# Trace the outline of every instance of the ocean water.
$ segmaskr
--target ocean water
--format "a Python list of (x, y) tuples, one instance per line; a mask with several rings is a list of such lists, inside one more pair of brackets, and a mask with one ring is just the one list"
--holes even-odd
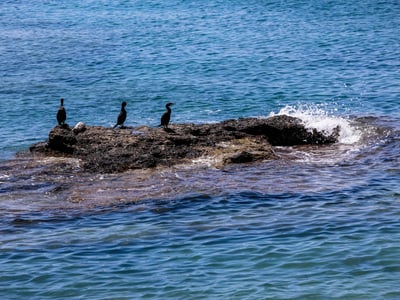
[[(1, 299), (400, 299), (400, 34), (400, 3), (396, 1), (286, 0), (150, 1), (132, 0), (106, 1), (77, 0), (47, 1), (3, 0), (0, 4), (0, 293)], [(299, 117), (307, 127), (328, 131), (340, 125), (339, 143), (329, 146), (275, 147), (279, 160), (216, 169), (208, 158), (196, 159), (192, 164), (165, 169), (134, 171), (121, 174), (86, 174), (77, 166), (61, 174), (53, 173), (52, 164), (75, 164), (73, 160), (53, 158), (35, 160), (18, 154), (34, 143), (46, 140), (49, 130), (56, 125), (55, 116), (61, 96), (64, 100), (70, 126), (82, 121), (90, 125), (113, 126), (122, 101), (127, 101), (127, 125), (158, 125), (166, 102), (175, 102), (171, 123), (210, 123), (233, 118), (286, 114)]]

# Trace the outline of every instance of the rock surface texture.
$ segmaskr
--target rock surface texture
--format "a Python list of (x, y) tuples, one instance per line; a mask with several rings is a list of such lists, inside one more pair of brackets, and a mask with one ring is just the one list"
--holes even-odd
[(81, 159), (82, 167), (87, 171), (102, 173), (115, 173), (133, 169), (142, 169), (188, 163), (201, 158), (212, 159), (217, 167), (227, 164), (246, 163), (277, 158), (272, 146), (286, 146), (310, 144), (329, 144), (337, 142), (339, 128), (335, 129), (333, 135), (305, 128), (300, 119), (282, 115), (264, 119), (258, 118), (246, 118), (234, 120), (229, 120), (214, 124), (184, 124), (172, 125), (167, 129), (143, 126), (137, 127), (127, 127), (115, 130), (98, 126), (85, 126), (85, 130), (72, 130), (66, 125), (57, 126), (50, 131), (48, 141), (33, 145), (29, 150), (35, 154), (43, 154), (47, 156), (67, 156)]

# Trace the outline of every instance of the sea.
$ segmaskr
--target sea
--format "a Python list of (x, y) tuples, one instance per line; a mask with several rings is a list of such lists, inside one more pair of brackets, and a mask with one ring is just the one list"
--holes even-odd
[[(341, 0), (148, 0), (1, 0), (0, 8), (0, 299), (400, 299), (400, 2), (396, 0), (345, 1)], [(174, 102), (170, 124), (201, 124), (245, 117), (265, 118), (284, 114), (300, 118), (307, 128), (330, 132), (338, 125), (340, 129), (339, 141), (332, 145), (273, 147), (279, 159), (217, 168), (205, 156), (185, 165), (113, 174), (87, 174), (73, 158), (35, 158), (28, 154), (30, 145), (47, 140), (50, 129), (57, 125), (56, 116), (60, 98), (64, 98), (68, 124), (72, 127), (78, 122), (109, 127), (115, 125), (122, 100), (127, 102), (127, 126), (157, 126), (168, 102)], [(56, 164), (70, 165), (75, 162), (75, 169), (55, 174), (50, 166)]]

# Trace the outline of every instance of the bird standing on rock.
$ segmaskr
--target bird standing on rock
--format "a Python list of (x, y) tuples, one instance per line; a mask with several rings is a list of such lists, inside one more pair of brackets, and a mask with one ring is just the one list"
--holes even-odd
[(116, 125), (112, 128), (119, 126), (122, 128), (127, 116), (127, 112), (126, 112), (125, 108), (127, 104), (124, 100), (121, 105), (121, 110), (118, 116)]
[(57, 112), (57, 113), (56, 117), (59, 125), (64, 125), (67, 117), (66, 116), (66, 111), (64, 107), (64, 100), (62, 97), (60, 100), (60, 106)]
[(167, 103), (166, 106), (166, 112), (162, 115), (161, 120), (161, 124), (158, 126), (161, 126), (166, 129), (168, 126), (171, 116), (171, 111), (172, 113), (170, 106), (174, 105), (172, 104), (174, 103)]

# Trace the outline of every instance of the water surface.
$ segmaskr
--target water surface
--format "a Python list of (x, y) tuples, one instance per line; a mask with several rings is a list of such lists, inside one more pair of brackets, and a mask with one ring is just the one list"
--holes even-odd
[[(349, 3), (344, 1), (177, 1), (42, 1), (9, 0), (0, 2), (0, 116), (0, 296), (5, 299), (342, 299), (400, 299), (399, 190), (400, 117), (399, 110), (400, 5), (395, 1), (369, 1)], [(339, 143), (329, 146), (278, 147), (274, 149), (281, 159), (254, 164), (215, 168), (208, 157), (168, 169), (133, 171), (120, 174), (86, 174), (80, 168), (79, 161), (59, 158), (34, 158), (16, 153), (27, 149), (33, 143), (45, 140), (50, 129), (57, 124), (55, 116), (60, 97), (64, 97), (70, 126), (82, 121), (90, 125), (114, 126), (122, 101), (127, 101), (127, 125), (158, 125), (166, 102), (175, 102), (171, 122), (176, 123), (209, 123), (232, 118), (286, 114), (301, 118), (306, 126), (329, 132), (339, 125), (341, 129)], [(54, 164), (66, 166), (62, 174), (54, 172)]]

